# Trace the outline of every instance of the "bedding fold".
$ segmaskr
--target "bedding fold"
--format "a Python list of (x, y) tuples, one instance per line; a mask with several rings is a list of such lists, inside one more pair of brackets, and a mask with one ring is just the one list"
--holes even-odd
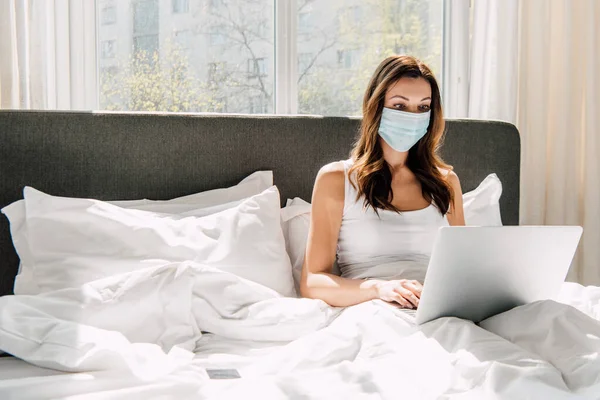
[[(320, 300), (283, 298), (274, 290), (227, 272), (208, 266), (192, 262), (180, 262), (143, 269), (94, 281), (75, 288), (69, 288), (38, 295), (13, 295), (0, 298), (0, 349), (36, 365), (72, 372), (119, 368), (125, 365), (137, 374), (138, 368), (144, 376), (144, 365), (153, 363), (145, 361), (144, 354), (166, 354), (171, 351), (188, 352), (190, 356), (203, 330), (236, 339), (272, 341), (290, 341), (324, 326), (338, 313)], [(98, 360), (96, 355), (114, 348), (114, 354), (126, 355), (113, 364)], [(120, 363), (140, 357), (140, 362)]]
[[(193, 262), (170, 263), (100, 279), (80, 286), (34, 296), (26, 295), (0, 297), (0, 349), (38, 366), (72, 372), (129, 376), (147, 384), (137, 387), (135, 394), (149, 399), (158, 393), (178, 393), (184, 398), (236, 398), (240, 395), (279, 399), (291, 398), (325, 399), (343, 392), (350, 398), (479, 399), (483, 398), (580, 399), (598, 399), (598, 336), (600, 321), (568, 305), (569, 300), (584, 310), (596, 310), (600, 288), (569, 287), (562, 292), (561, 303), (548, 301), (517, 308), (487, 320), (481, 326), (455, 318), (442, 318), (417, 327), (411, 314), (381, 301), (372, 301), (343, 309), (330, 307), (320, 300), (285, 298), (270, 288), (213, 267)], [(242, 379), (219, 382), (208, 379), (204, 368), (238, 368)], [(91, 393), (81, 392), (81, 398), (128, 398), (132, 391), (115, 388), (90, 397)], [(9, 387), (16, 393), (18, 386), (13, 379), (6, 387), (0, 377), (0, 392)], [(583, 331), (560, 335), (574, 326), (581, 327)], [(38, 383), (46, 385), (52, 377)], [(235, 348), (246, 349), (237, 354)]]

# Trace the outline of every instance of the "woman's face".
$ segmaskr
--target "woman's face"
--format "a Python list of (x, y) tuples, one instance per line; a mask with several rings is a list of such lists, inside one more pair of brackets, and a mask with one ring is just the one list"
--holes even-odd
[(429, 83), (426, 79), (422, 78), (403, 77), (394, 83), (387, 91), (385, 97), (384, 107), (414, 113), (423, 113), (430, 110), (431, 102), (431, 87)]

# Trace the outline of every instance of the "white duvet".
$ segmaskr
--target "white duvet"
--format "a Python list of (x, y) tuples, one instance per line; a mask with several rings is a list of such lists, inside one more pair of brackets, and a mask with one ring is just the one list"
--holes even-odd
[[(24, 378), (0, 376), (0, 398), (163, 399), (256, 399), (495, 399), (600, 399), (600, 288), (566, 284), (556, 301), (540, 302), (520, 307), (485, 321), (481, 325), (446, 317), (416, 328), (411, 315), (377, 300), (344, 309), (335, 309), (318, 300), (284, 298), (268, 288), (214, 268), (189, 262), (167, 264), (98, 280), (78, 287), (32, 296), (5, 296), (0, 299), (0, 349), (36, 365), (75, 373)], [(236, 368), (242, 379), (209, 380), (206, 368)]]

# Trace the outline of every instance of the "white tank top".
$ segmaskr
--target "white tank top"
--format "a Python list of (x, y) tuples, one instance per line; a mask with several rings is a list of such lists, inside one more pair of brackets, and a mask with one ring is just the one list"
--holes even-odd
[(352, 160), (343, 161), (345, 172), (345, 196), (343, 214), (337, 249), (337, 263), (342, 277), (358, 279), (370, 278), (387, 279), (415, 279), (423, 282), (435, 238), (439, 228), (449, 223), (434, 204), (420, 210), (397, 213), (389, 210), (379, 210), (379, 217), (371, 207), (364, 209), (364, 197), (357, 200), (357, 192), (350, 183), (348, 173)]

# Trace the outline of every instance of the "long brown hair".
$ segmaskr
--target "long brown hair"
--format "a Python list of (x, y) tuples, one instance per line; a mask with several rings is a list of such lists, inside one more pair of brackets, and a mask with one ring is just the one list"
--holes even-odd
[(351, 183), (358, 192), (358, 198), (364, 195), (364, 207), (372, 207), (377, 214), (379, 209), (401, 212), (392, 203), (393, 194), (391, 186), (392, 180), (391, 170), (383, 156), (383, 150), (378, 139), (378, 131), (387, 90), (402, 77), (423, 78), (429, 82), (432, 91), (430, 123), (426, 134), (409, 150), (406, 165), (413, 172), (420, 183), (424, 198), (434, 203), (443, 216), (447, 213), (453, 198), (452, 188), (441, 173), (440, 168), (451, 169), (441, 158), (438, 153), (444, 135), (445, 125), (442, 111), (439, 87), (431, 70), (419, 60), (410, 56), (391, 56), (382, 61), (374, 73), (369, 83), (363, 99), (363, 116), (359, 136), (352, 152), (354, 163), (349, 172), (350, 177), (355, 173), (356, 182), (351, 179)]

